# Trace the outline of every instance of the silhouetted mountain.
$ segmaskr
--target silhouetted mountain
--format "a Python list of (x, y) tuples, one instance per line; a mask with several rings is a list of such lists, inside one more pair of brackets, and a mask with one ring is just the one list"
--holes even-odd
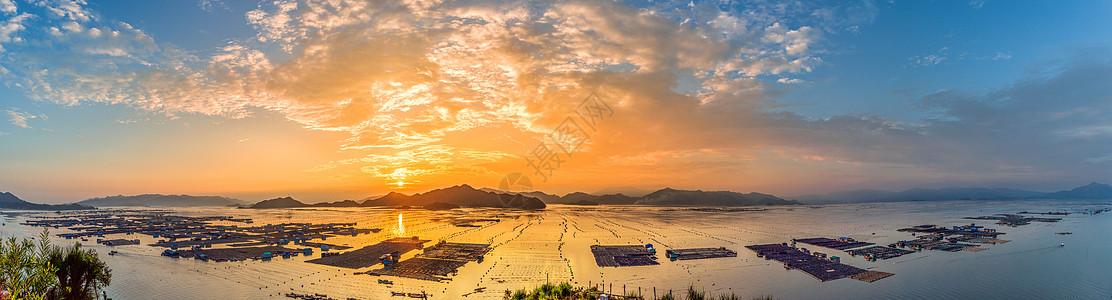
[(797, 203), (779, 198), (768, 194), (755, 193), (744, 194), (735, 192), (725, 191), (677, 190), (669, 188), (665, 188), (639, 198), (635, 204), (642, 205), (681, 206), (744, 206), (767, 205), (792, 205)]
[(566, 204), (573, 203), (581, 201), (591, 201), (599, 197), (598, 196), (589, 194), (582, 192), (574, 192), (565, 195), (558, 200), (551, 203), (562, 204)]
[(32, 210), (70, 210), (93, 209), (93, 207), (77, 204), (67, 204), (55, 205), (31, 203), (21, 199), (9, 192), (0, 193), (0, 209)]
[(121, 206), (139, 206), (164, 207), (216, 206), (242, 205), (250, 203), (241, 200), (217, 196), (166, 195), (158, 194), (142, 194), (144, 195), (125, 196), (121, 195), (96, 198), (92, 198), (78, 202), (79, 204), (96, 207)]
[(645, 189), (627, 186), (622, 187), (610, 187), (599, 190), (591, 193), (595, 195), (620, 194), (627, 195), (633, 197), (640, 197), (648, 194), (655, 191), (650, 189)]
[(465, 184), (407, 196), (403, 194), (392, 192), (378, 199), (366, 201), (360, 206), (425, 206), (437, 202), (458, 205), (462, 207), (483, 207), (529, 209), (542, 209), (546, 207), (544, 202), (534, 197), (477, 190)]
[(595, 202), (604, 205), (618, 205), (635, 204), (643, 198), (639, 197), (632, 197), (624, 195), (625, 194), (611, 194), (601, 195), (594, 199), (589, 201)]
[(559, 196), (545, 193), (540, 191), (520, 192), (503, 191), (491, 188), (484, 188), (486, 187), (478, 189), (481, 191), (496, 193), (501, 194), (513, 194), (537, 198), (541, 200), (546, 203), (558, 203), (560, 198)]
[(306, 207), (310, 205), (308, 205), (290, 197), (280, 197), (282, 198), (277, 198), (261, 201), (252, 205), (247, 208), (256, 209), (286, 208)]
[(1091, 182), (1090, 184), (1067, 191), (1061, 191), (1047, 194), (1047, 198), (1058, 199), (1112, 199), (1112, 186), (1095, 182)]
[(308, 205), (306, 206), (317, 207), (359, 207), (361, 204), (353, 200), (342, 200), (344, 201), (331, 202), (319, 203)]

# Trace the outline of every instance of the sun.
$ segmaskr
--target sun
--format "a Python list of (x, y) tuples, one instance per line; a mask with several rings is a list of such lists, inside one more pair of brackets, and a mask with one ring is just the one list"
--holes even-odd
[(387, 175), (387, 184), (393, 189), (403, 189), (410, 185), (414, 182), (407, 182), (409, 177), (410, 173), (408, 169), (403, 167), (395, 169), (391, 174)]

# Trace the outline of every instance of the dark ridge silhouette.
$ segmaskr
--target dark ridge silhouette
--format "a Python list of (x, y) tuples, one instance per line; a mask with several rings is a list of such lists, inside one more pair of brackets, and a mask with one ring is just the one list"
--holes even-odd
[(247, 208), (256, 209), (286, 208), (308, 207), (308, 205), (292, 198), (293, 197), (281, 197), (279, 198), (269, 199), (254, 204)]
[(0, 193), (0, 209), (32, 210), (71, 210), (94, 209), (93, 207), (73, 203), (56, 205), (32, 203), (23, 200), (9, 192)]
[(167, 195), (159, 194), (142, 194), (144, 195), (125, 196), (121, 195), (87, 199), (76, 203), (78, 204), (95, 207), (122, 206), (172, 207), (211, 206), (245, 205), (250, 203), (241, 200), (218, 196)]

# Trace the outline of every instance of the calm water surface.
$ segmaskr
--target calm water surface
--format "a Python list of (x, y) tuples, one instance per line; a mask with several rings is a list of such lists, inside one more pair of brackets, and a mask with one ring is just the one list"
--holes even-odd
[[(503, 290), (534, 286), (545, 281), (602, 284), (619, 293), (623, 288), (648, 295), (684, 290), (691, 285), (712, 292), (733, 292), (746, 297), (771, 294), (782, 299), (1112, 299), (1112, 213), (1063, 216), (1059, 223), (1039, 223), (1013, 228), (961, 217), (1028, 211), (1075, 211), (1112, 206), (1108, 201), (1013, 201), (1003, 202), (951, 201), (783, 207), (757, 212), (701, 212), (652, 207), (577, 207), (556, 205), (537, 213), (490, 210), (470, 210), (446, 212), (352, 208), (333, 209), (253, 210), (218, 208), (173, 209), (184, 216), (226, 215), (255, 218), (255, 224), (290, 222), (357, 222), (359, 227), (384, 229), (378, 234), (331, 238), (326, 242), (361, 247), (400, 235), (416, 235), (426, 239), (493, 244), (494, 249), (483, 263), (469, 263), (449, 282), (440, 283), (390, 277), (395, 285), (378, 285), (376, 277), (351, 273), (379, 267), (351, 270), (305, 263), (305, 256), (266, 262), (208, 262), (160, 257), (162, 249), (145, 246), (157, 239), (135, 235), (145, 244), (115, 247), (92, 245), (114, 271), (108, 294), (117, 299), (284, 299), (283, 292), (323, 293), (335, 298), (390, 299), (389, 291), (430, 292), (434, 299), (500, 299)], [(897, 274), (871, 284), (846, 278), (822, 283), (801, 272), (785, 270), (780, 263), (760, 259), (744, 245), (786, 242), (793, 238), (846, 236), (883, 245), (912, 237), (895, 229), (921, 224), (954, 225), (970, 223), (998, 228), (1010, 242), (977, 253), (926, 251), (888, 260), (872, 262), (842, 254), (844, 264)], [(658, 249), (701, 247), (726, 247), (739, 252), (739, 257), (675, 262), (662, 259), (660, 266), (597, 268), (588, 246), (595, 244), (645, 244), (656, 244)], [(4, 213), (2, 235), (32, 236), (42, 229), (16, 225), (33, 214)], [(454, 227), (448, 222), (459, 217), (499, 217), (502, 221), (478, 228)], [(488, 288), (484, 293), (469, 293), (479, 286)], [(114, 256), (106, 255), (111, 249), (121, 253)], [(1055, 235), (1054, 232), (1074, 232), (1070, 235)], [(59, 244), (73, 240), (54, 239)]]

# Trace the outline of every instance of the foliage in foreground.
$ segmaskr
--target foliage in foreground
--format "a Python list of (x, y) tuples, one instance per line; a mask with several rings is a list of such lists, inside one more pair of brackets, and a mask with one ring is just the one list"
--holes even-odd
[[(583, 287), (574, 287), (567, 283), (562, 283), (557, 285), (549, 284), (542, 285), (532, 290), (521, 289), (516, 291), (506, 290), (503, 299), (508, 300), (597, 300), (603, 292), (594, 287), (587, 288)], [(741, 297), (733, 293), (716, 295), (709, 295), (705, 292), (696, 290), (693, 286), (689, 288), (686, 294), (674, 295), (670, 293), (659, 296), (656, 300), (741, 300)], [(639, 296), (635, 293), (631, 293), (627, 295), (614, 297), (612, 294), (610, 299), (652, 299), (651, 296)], [(750, 300), (776, 300), (777, 298), (770, 296), (749, 297)]]
[(56, 299), (76, 300), (97, 299), (102, 288), (110, 283), (111, 271), (104, 262), (100, 260), (95, 251), (82, 249), (79, 243), (69, 247), (50, 246), (48, 231), (44, 230), (40, 236), (37, 245), (29, 239), (16, 239), (14, 236), (0, 242), (0, 288), (8, 291), (10, 300), (33, 300)]
[(56, 274), (57, 269), (49, 260), (50, 247), (48, 238), (48, 234), (45, 230), (41, 235), (38, 245), (27, 239), (17, 240), (14, 236), (0, 242), (0, 288), (6, 289), (9, 293), (9, 299), (31, 299), (35, 300), (46, 299), (57, 281)]
[(58, 299), (71, 299), (75, 300), (96, 299), (101, 289), (110, 283), (111, 271), (104, 262), (100, 260), (94, 250), (82, 250), (79, 242), (73, 246), (64, 248), (54, 247), (49, 255), (51, 264), (59, 268), (55, 273), (58, 283), (53, 292)]

